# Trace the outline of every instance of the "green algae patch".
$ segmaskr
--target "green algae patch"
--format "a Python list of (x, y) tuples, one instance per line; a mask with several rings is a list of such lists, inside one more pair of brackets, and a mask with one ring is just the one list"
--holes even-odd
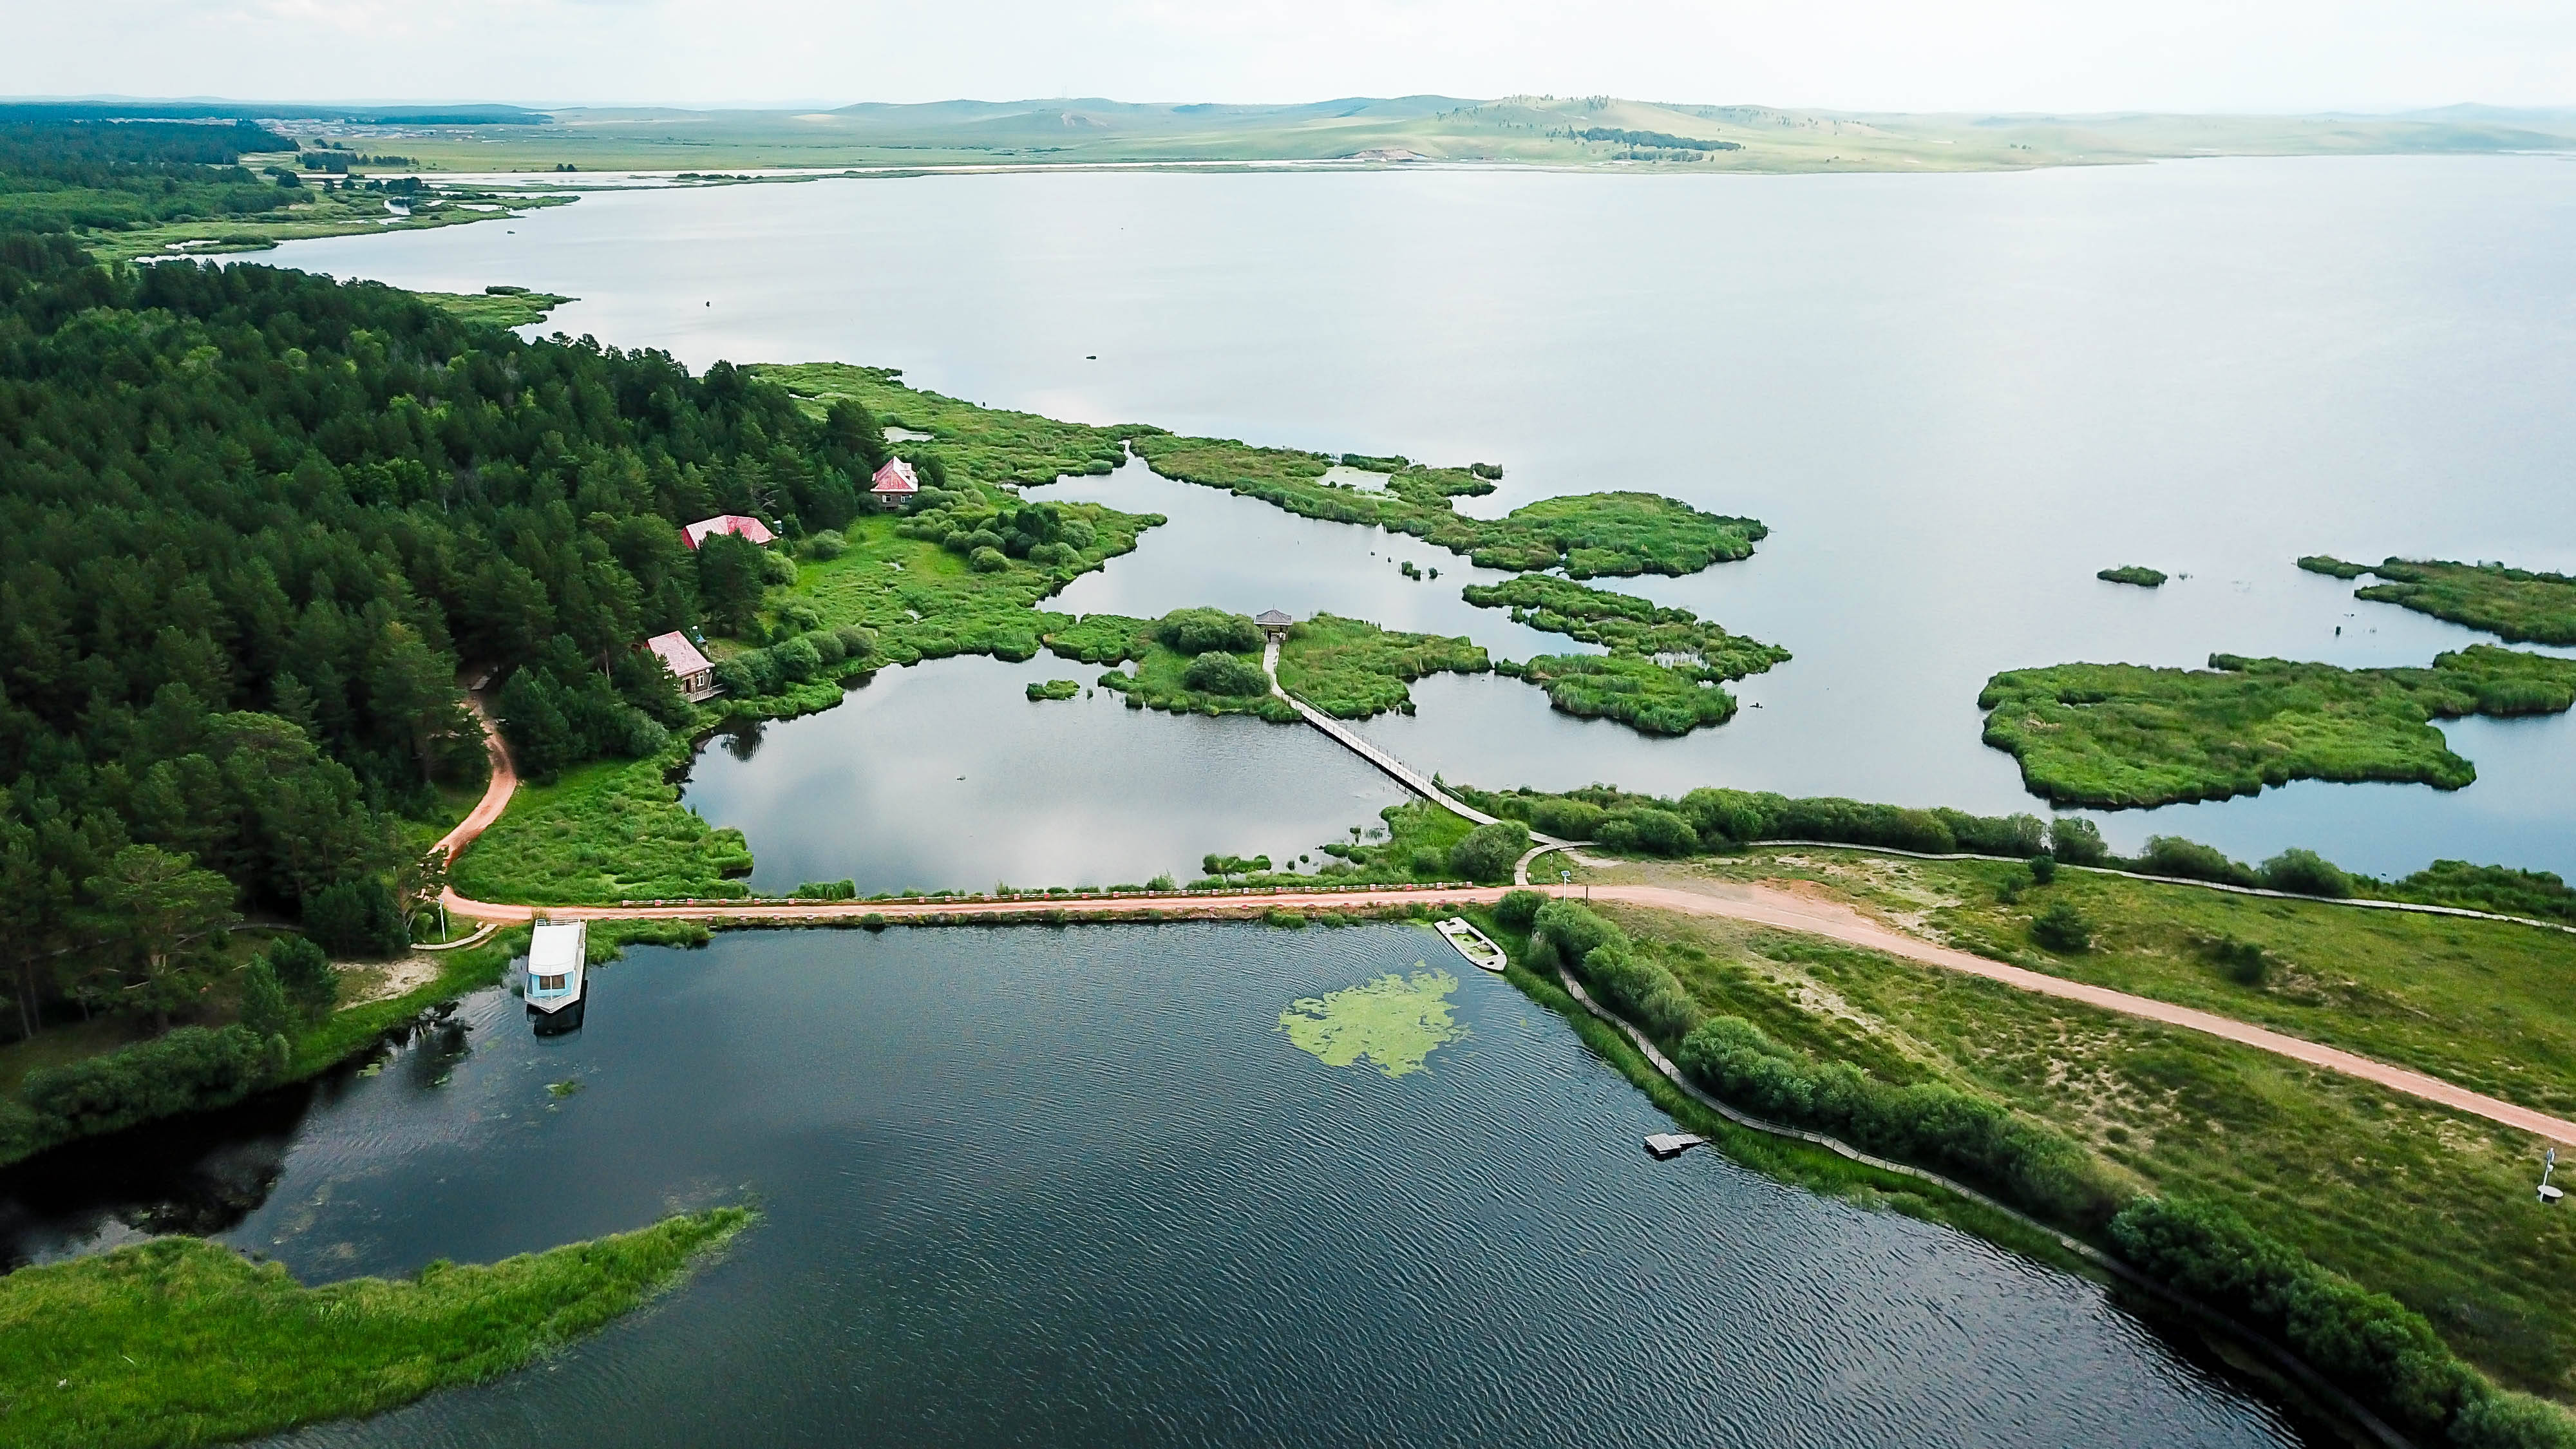
[(1406, 976), (1390, 973), (1366, 984), (1295, 1002), (1280, 1018), (1280, 1027), (1295, 1045), (1330, 1066), (1345, 1067), (1368, 1059), (1384, 1076), (1397, 1077), (1423, 1069), (1431, 1051), (1468, 1035), (1467, 1028), (1452, 1021), (1449, 996), (1457, 988), (1457, 978), (1444, 971), (1425, 969)]

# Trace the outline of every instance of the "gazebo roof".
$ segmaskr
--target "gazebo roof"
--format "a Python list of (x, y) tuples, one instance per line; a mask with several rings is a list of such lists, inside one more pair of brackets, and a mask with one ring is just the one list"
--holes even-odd
[(1256, 616), (1254, 622), (1264, 627), (1286, 626), (1295, 623), (1293, 617), (1279, 610), (1271, 609)]

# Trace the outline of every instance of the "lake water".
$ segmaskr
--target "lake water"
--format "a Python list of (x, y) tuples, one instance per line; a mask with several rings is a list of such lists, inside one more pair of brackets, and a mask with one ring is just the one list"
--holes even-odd
[[(2576, 569), (2576, 409), (2576, 159), (2502, 157), (2231, 160), (1975, 176), (1659, 177), (1451, 170), (1350, 174), (998, 175), (602, 194), (503, 224), (289, 244), (276, 262), (449, 290), (506, 282), (580, 296), (548, 325), (709, 361), (835, 359), (901, 366), (917, 385), (1052, 415), (1508, 469), (1485, 511), (1571, 490), (1638, 487), (1771, 523), (1757, 557), (1691, 578), (1620, 584), (1794, 650), (1794, 661), (1738, 688), (1754, 709), (1678, 743), (1550, 714), (1538, 692), (1510, 680), (1445, 678), (1417, 687), (1420, 713), (1369, 727), (1414, 765), (1479, 785), (1741, 786), (2003, 812), (2034, 807), (2010, 758), (1980, 745), (1976, 693), (1994, 670), (2086, 659), (2197, 666), (2214, 650), (2372, 665), (2417, 663), (2480, 638), (2294, 570), (2300, 553), (2434, 555)], [(1186, 870), (1202, 851), (1309, 849), (1318, 798), (1357, 801), (1356, 780), (1253, 722), (1226, 722), (1205, 750), (1133, 717), (1134, 731), (1080, 731), (1092, 755), (1018, 788), (1032, 840), (1070, 813), (1090, 820), (1089, 839), (959, 850), (872, 766), (810, 790), (744, 783), (711, 761), (690, 796), (709, 817), (744, 826), (769, 878), (959, 885)], [(1463, 561), (1409, 540), (1300, 522), (1216, 493), (1128, 477), (1059, 486), (1170, 512), (1176, 524), (1066, 594), (1066, 608), (1311, 607), (1467, 633), (1514, 657), (1566, 646), (1458, 602)], [(2304, 784), (2248, 800), (2105, 817), (2116, 844), (2179, 830), (2252, 858), (2298, 843), (2380, 873), (2451, 855), (2576, 871), (2576, 720), (2452, 725), (2482, 777), (2470, 790)], [(960, 677), (877, 705), (871, 729), (991, 763), (1045, 751), (1075, 727), (1017, 705), (1022, 673), (949, 663), (918, 671)], [(851, 709), (770, 729), (763, 756), (782, 763), (861, 750)], [(2177, 576), (2155, 593), (2096, 582), (2096, 568), (2136, 561)], [(1174, 830), (1174, 804), (1221, 797), (1246, 813)], [(1159, 782), (1116, 803), (1079, 774)], [(1403, 581), (1395, 558), (1442, 566), (1437, 584)]]
[[(1638, 1141), (1668, 1122), (1555, 1019), (1414, 926), (1294, 931), (1197, 923), (1156, 927), (729, 933), (701, 952), (645, 948), (598, 972), (583, 1032), (538, 1040), (506, 991), (485, 991), (369, 1074), (54, 1156), (0, 1179), (0, 1241), (17, 1261), (129, 1237), (128, 1222), (190, 1227), (278, 1259), (307, 1281), (495, 1258), (644, 1224), (675, 1207), (757, 1197), (766, 1219), (681, 1292), (521, 1376), (285, 1440), (297, 1446), (1223, 1444), (2246, 1446), (2302, 1443), (2302, 1429), (2107, 1300), (2103, 1291), (1949, 1231), (1790, 1189), (1702, 1152), (1655, 1164)], [(1406, 1076), (1322, 1064), (1278, 1029), (1291, 1003), (1428, 964), (1458, 977), (1450, 1002), (1465, 1033)]]

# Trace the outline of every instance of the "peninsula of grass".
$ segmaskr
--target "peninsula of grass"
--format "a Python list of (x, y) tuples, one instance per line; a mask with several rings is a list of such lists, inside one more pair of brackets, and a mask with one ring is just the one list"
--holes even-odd
[(2352, 564), (2323, 555), (2299, 559), (2300, 568), (2347, 580), (2373, 574), (2383, 581), (2355, 591), (2358, 599), (2389, 603), (2494, 634), (2512, 642), (2563, 646), (2576, 645), (2576, 577), (2483, 564), (2390, 558), (2377, 565)]
[(1607, 718), (1650, 735), (1678, 736), (1726, 722), (1737, 710), (1737, 700), (1718, 682), (1728, 676), (1713, 668), (1665, 665), (1646, 657), (1616, 653), (1609, 655), (1548, 655), (1496, 666), (1497, 672), (1517, 675), (1544, 690), (1554, 709), (1581, 718)]
[(542, 323), (554, 308), (577, 299), (568, 296), (536, 292), (513, 286), (494, 286), (479, 294), (415, 293), (424, 300), (464, 320), (508, 328)]
[[(2542, 1143), (2520, 1132), (2217, 1039), (1750, 924), (1611, 907), (1639, 957), (1666, 971), (1688, 996), (1687, 1020), (1738, 1016), (1792, 1054), (1897, 1090), (1936, 1084), (2002, 1105), (2080, 1148), (2099, 1182), (2221, 1205), (2321, 1264), (2422, 1313), (2457, 1352), (2505, 1384), (2562, 1399), (2576, 1393), (2576, 1288), (2551, 1267), (2576, 1248), (2576, 1224), (2532, 1201)], [(1683, 866), (1620, 865), (1603, 877), (1685, 886), (1716, 881), (1795, 880), (2038, 969), (2211, 1009), (2420, 1067), (2536, 1105), (2576, 1100), (2576, 1038), (2557, 1020), (2554, 986), (2576, 962), (2576, 939), (2521, 926), (2393, 915), (2316, 903), (2267, 900), (2067, 871), (2039, 887), (2022, 864), (1897, 860), (1828, 850), (1775, 848)], [(2094, 924), (2092, 951), (2059, 957), (2030, 945), (2030, 921), (2062, 901)], [(2253, 985), (2219, 959), (2227, 941), (2256, 944), (2273, 966)]]
[(275, 1263), (257, 1264), (198, 1238), (167, 1238), (65, 1263), (21, 1269), (0, 1279), (0, 1417), (11, 1443), (36, 1449), (120, 1449), (249, 1439), (319, 1422), (381, 1413), (445, 1388), (498, 1379), (606, 1325), (672, 1286), (753, 1221), (746, 1208), (726, 1207), (668, 1218), (648, 1228), (484, 1265), (431, 1264), (410, 1280), (358, 1279), (306, 1288)]
[(1524, 574), (1497, 585), (1466, 585), (1461, 596), (1472, 606), (1507, 609), (1514, 622), (1608, 648), (1615, 653), (1649, 656), (1684, 656), (1730, 680), (1761, 672), (1792, 658), (1790, 651), (1726, 631), (1683, 608), (1658, 606), (1643, 598), (1588, 587), (1549, 575)]
[(2128, 565), (2114, 568), (2107, 568), (2097, 571), (2096, 578), (2103, 581), (2152, 589), (2160, 587), (2169, 577), (2162, 571), (2139, 565)]
[(1327, 484), (1322, 477), (1338, 460), (1330, 455), (1141, 431), (1130, 444), (1159, 474), (1256, 498), (1301, 516), (1364, 525), (1410, 534), (1490, 568), (1518, 570), (1564, 569), (1575, 578), (1652, 573), (1683, 575), (1749, 556), (1768, 530), (1759, 520), (1706, 514), (1680, 501), (1653, 494), (1618, 492), (1550, 498), (1524, 506), (1497, 520), (1458, 514), (1451, 498), (1489, 492), (1495, 485), (1469, 468), (1409, 467), (1392, 475), (1384, 489), (1356, 489)]
[(2084, 663), (1994, 675), (1980, 696), (1986, 743), (2016, 755), (2027, 787), (2058, 805), (2128, 808), (2246, 795), (2296, 779), (2417, 782), (2448, 790), (2473, 782), (2475, 766), (2450, 750), (2431, 720), (2477, 715), (2510, 716), (2563, 712), (2576, 702), (2576, 662), (2481, 645), (2439, 656), (2431, 667), (2348, 670), (2322, 664), (2213, 655), (2207, 671)]
[(1234, 440), (1179, 437), (1142, 423), (1095, 427), (976, 405), (902, 385), (897, 370), (837, 364), (785, 364), (748, 369), (782, 384), (819, 413), (835, 398), (853, 399), (886, 423), (931, 435), (950, 472), (990, 483), (1043, 484), (1067, 474), (1110, 472), (1122, 459), (1125, 444), (1164, 476), (1251, 496), (1301, 516), (1389, 529), (1413, 535), (1491, 567), (1519, 570), (1563, 567), (1576, 577), (1649, 573), (1686, 574), (1748, 556), (1768, 531), (1758, 520), (1705, 514), (1677, 500), (1627, 491), (1541, 500), (1494, 521), (1458, 514), (1450, 500), (1492, 492), (1497, 468), (1433, 467), (1385, 457), (1366, 461), (1399, 465), (1383, 489), (1357, 489), (1325, 482), (1324, 475), (1344, 459), (1334, 454), (1248, 445)]
[(1337, 719), (1357, 720), (1388, 712), (1413, 713), (1409, 683), (1435, 672), (1482, 673), (1491, 668), (1485, 650), (1465, 638), (1386, 630), (1369, 622), (1323, 613), (1289, 627), (1276, 666), (1282, 690)]
[(381, 233), (513, 219), (532, 210), (572, 203), (578, 196), (453, 188), (417, 193), (405, 215), (389, 212), (386, 193), (362, 189), (324, 191), (310, 185), (297, 190), (287, 207), (256, 214), (169, 220), (83, 236), (83, 242), (101, 262), (270, 250), (282, 242), (344, 235)]

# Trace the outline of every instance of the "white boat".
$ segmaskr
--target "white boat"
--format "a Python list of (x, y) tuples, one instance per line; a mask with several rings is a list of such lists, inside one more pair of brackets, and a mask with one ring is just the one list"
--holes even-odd
[(539, 1034), (551, 1034), (578, 1029), (582, 1025), (586, 1004), (586, 922), (557, 923), (540, 921), (533, 928), (527, 964), (527, 982), (524, 995), (528, 1017)]
[(1496, 974), (1504, 971), (1507, 959), (1505, 952), (1464, 918), (1453, 917), (1437, 922), (1435, 927), (1471, 965)]

